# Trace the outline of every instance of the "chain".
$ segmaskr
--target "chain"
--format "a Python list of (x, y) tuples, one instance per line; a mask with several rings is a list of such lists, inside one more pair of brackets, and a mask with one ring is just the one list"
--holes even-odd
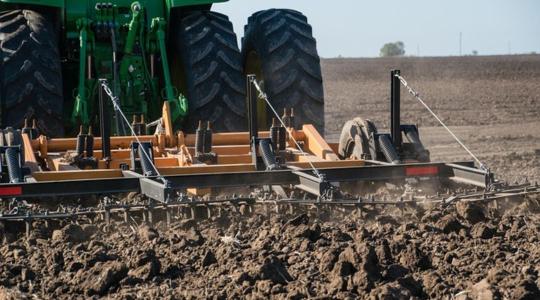
[[(105, 92), (107, 94), (111, 101), (115, 110), (119, 113), (131, 131), (132, 135), (137, 141), (140, 145), (142, 144), (136, 133), (134, 129), (131, 125), (129, 121), (120, 107), (119, 102), (119, 98), (114, 95), (108, 84), (107, 80), (100, 80), (101, 85)], [(163, 176), (162, 176), (147, 152), (143, 147), (139, 147), (142, 152), (148, 160), (152, 166), (157, 175), (157, 178), (161, 180), (165, 185), (167, 182)]]
[(481, 169), (485, 170), (489, 170), (485, 164), (481, 162), (477, 156), (453, 133), (450, 129), (434, 112), (422, 99), (419, 93), (415, 91), (412, 87), (410, 87), (405, 79), (399, 74), (394, 75), (399, 79), (403, 86), (407, 89), (409, 93), (417, 99), (431, 114), (449, 133), (457, 142), (479, 165)]
[[(293, 134), (291, 129), (286, 126), (284, 122), (270, 102), (266, 93), (264, 93), (255, 79), (256, 78), (252, 78), (252, 82), (256, 89), (257, 89), (259, 96), (259, 98), (265, 101), (271, 109), (273, 113), (279, 121), (280, 122), (282, 126), (286, 128), (289, 134), (289, 135), (295, 144), (298, 150), (303, 154), (305, 154), (305, 153), (295, 138)], [(313, 170), (314, 173), (319, 179), (324, 180), (324, 176), (317, 170), (313, 163), (309, 160), (307, 160), (309, 164)]]

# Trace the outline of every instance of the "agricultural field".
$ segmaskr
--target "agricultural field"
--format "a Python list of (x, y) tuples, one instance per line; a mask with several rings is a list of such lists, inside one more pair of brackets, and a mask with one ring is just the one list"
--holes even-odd
[[(326, 136), (331, 140), (337, 140), (344, 121), (360, 116), (375, 121), (380, 130), (387, 130), (389, 123), (389, 111), (390, 69), (400, 69), (403, 76), (423, 99), (481, 160), (503, 179), (513, 181), (527, 180), (540, 182), (540, 55), (510, 56), (414, 58), (334, 59), (323, 60), (326, 100)], [(423, 142), (431, 152), (433, 160), (467, 160), (471, 159), (429, 113), (426, 109), (402, 88), (402, 122), (418, 124)]]
[[(28, 239), (24, 237), (24, 224), (19, 228), (0, 227), (0, 299), (79, 299), (89, 298), (124, 299), (197, 299), (201, 298), (222, 299), (308, 299), (540, 299), (540, 197), (532, 196), (520, 203), (468, 204), (374, 208), (364, 210), (315, 212), (297, 211), (279, 214), (263, 210), (249, 211), (245, 206), (209, 219), (193, 220), (175, 220), (169, 228), (159, 217), (152, 227), (134, 219), (127, 223), (116, 219), (110, 224), (91, 220), (75, 223), (34, 224)], [(323, 59), (326, 100), (326, 138), (336, 140), (345, 121), (358, 116), (374, 120), (381, 130), (388, 127), (390, 69), (396, 68), (475, 154), (503, 179), (517, 182), (540, 180), (540, 55), (523, 56), (374, 59)], [(403, 90), (402, 95), (403, 121), (419, 124), (421, 137), (435, 160), (466, 160), (470, 159), (425, 110)]]

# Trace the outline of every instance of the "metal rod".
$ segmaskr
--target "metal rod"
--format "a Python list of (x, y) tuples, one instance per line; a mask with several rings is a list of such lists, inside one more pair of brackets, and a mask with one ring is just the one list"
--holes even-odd
[(151, 78), (155, 78), (155, 54), (150, 54), (150, 74)]
[(258, 118), (257, 113), (257, 100), (258, 98), (257, 91), (253, 85), (254, 81), (255, 81), (256, 77), (255, 75), (247, 75), (247, 80), (246, 85), (247, 83), (248, 109), (249, 117), (248, 115), (249, 125), (249, 129), (251, 140), (258, 138), (258, 126), (257, 122)]
[(401, 148), (402, 144), (402, 140), (400, 118), (400, 83), (399, 78), (395, 76), (400, 74), (400, 70), (391, 70), (391, 98), (390, 96), (391, 103), (391, 131), (392, 141), (397, 151), (399, 152)]
[[(118, 70), (119, 66), (118, 59), (118, 54), (115, 28), (111, 28), (110, 33), (111, 31), (111, 40), (113, 56), (112, 55), (113, 63), (113, 91), (115, 95), (119, 95), (119, 88), (118, 90), (119, 83), (119, 79)], [(126, 130), (117, 110), (115, 110), (115, 129), (116, 133), (122, 136), (126, 136)]]
[[(100, 84), (99, 100), (100, 122), (100, 126), (102, 141), (102, 150), (103, 156), (102, 154), (103, 159), (111, 158), (110, 139), (110, 120), (108, 114), (108, 109), (104, 106), (106, 106), (105, 101), (106, 94), (104, 88), (102, 84)], [(106, 81), (104, 79), (100, 79), (100, 82)]]
[(87, 79), (92, 79), (92, 57), (93, 56), (89, 55), (87, 57)]

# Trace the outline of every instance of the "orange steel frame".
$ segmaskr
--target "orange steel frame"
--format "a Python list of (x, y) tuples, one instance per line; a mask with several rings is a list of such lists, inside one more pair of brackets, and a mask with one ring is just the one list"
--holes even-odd
[[(153, 135), (138, 136), (138, 140), (151, 142), (153, 146), (154, 156), (156, 166), (161, 175), (201, 174), (209, 174), (243, 172), (254, 171), (255, 167), (252, 161), (249, 132), (213, 133), (213, 144), (212, 151), (218, 155), (217, 163), (212, 165), (198, 163), (194, 164), (194, 154), (195, 135), (181, 132), (174, 133), (171, 129), (170, 114), (168, 103), (164, 103), (163, 116), (165, 128), (164, 133)], [(110, 137), (111, 158), (108, 162), (104, 161), (100, 150), (102, 142), (100, 137), (94, 138), (94, 155), (98, 162), (98, 169), (82, 170), (70, 165), (64, 158), (75, 152), (76, 138), (62, 138), (52, 139), (42, 136), (35, 140), (31, 140), (27, 135), (23, 133), (26, 166), (30, 167), (33, 178), (37, 181), (65, 181), (70, 180), (119, 178), (123, 176), (119, 166), (123, 164), (130, 165), (130, 144), (137, 141), (133, 136)], [(310, 168), (312, 163), (315, 168), (357, 167), (365, 165), (363, 160), (339, 160), (336, 152), (337, 144), (328, 144), (312, 125), (302, 125), (302, 130), (295, 130), (289, 127), (289, 149), (293, 158), (284, 165), (299, 168)], [(38, 171), (39, 160), (46, 162), (49, 171)], [(303, 153), (295, 148), (292, 137), (304, 145)], [(259, 133), (259, 137), (269, 137), (269, 131)]]

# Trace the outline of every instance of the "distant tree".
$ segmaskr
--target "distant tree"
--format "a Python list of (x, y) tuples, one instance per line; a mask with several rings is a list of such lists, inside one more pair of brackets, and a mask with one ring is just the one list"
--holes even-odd
[(403, 56), (405, 53), (405, 47), (403, 42), (399, 41), (398, 41), (394, 43), (386, 43), (380, 50), (380, 56), (382, 57), (397, 56)]
[(473, 56), (477, 56), (478, 55), (478, 51), (477, 50), (473, 50), (472, 53)]

